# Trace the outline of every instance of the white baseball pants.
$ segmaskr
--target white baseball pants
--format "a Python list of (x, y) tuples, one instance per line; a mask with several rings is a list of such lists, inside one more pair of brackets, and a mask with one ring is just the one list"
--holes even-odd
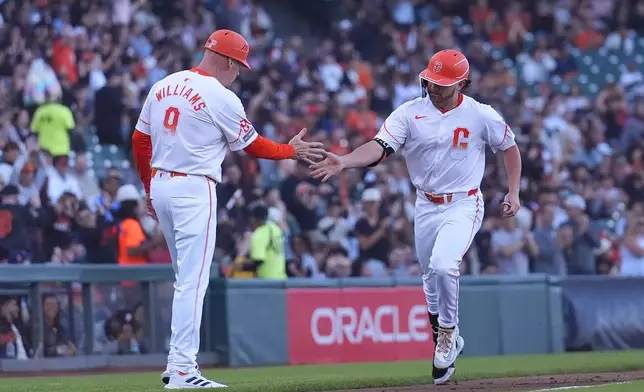
[(216, 201), (215, 182), (202, 176), (173, 176), (168, 172), (158, 170), (151, 181), (151, 199), (170, 252), (175, 276), (174, 293), (172, 309), (170, 351), (167, 370), (189, 373), (197, 369), (196, 359), (200, 344), (200, 329), (202, 317), (204, 297), (208, 287), (216, 237)]
[(439, 315), (439, 323), (441, 327), (450, 328), (458, 325), (459, 289), (460, 264), (464, 255), (470, 247), (474, 237), (480, 228), (484, 213), (484, 204), (480, 191), (474, 195), (461, 198), (450, 203), (438, 204), (429, 201), (423, 193), (417, 192), (414, 227), (417, 257), (420, 263), (423, 274), (423, 287), (429, 312)]

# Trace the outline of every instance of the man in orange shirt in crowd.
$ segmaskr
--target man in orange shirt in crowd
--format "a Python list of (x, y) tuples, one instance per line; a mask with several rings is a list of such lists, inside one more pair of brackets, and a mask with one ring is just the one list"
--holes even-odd
[(348, 130), (356, 131), (368, 139), (372, 139), (376, 134), (378, 130), (377, 117), (376, 113), (369, 108), (369, 101), (364, 97), (356, 101), (356, 108), (349, 112), (345, 120), (345, 124)]
[(118, 263), (124, 265), (148, 264), (147, 252), (152, 248), (152, 242), (145, 242), (146, 238), (143, 228), (139, 220), (139, 216), (143, 215), (143, 209), (140, 202), (141, 197), (136, 189), (133, 185), (125, 185), (120, 187), (117, 193), (117, 200), (120, 204), (118, 211)]

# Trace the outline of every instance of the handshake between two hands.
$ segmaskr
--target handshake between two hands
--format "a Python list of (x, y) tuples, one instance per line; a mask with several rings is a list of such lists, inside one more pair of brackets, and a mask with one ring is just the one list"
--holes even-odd
[(319, 142), (307, 142), (302, 139), (307, 134), (307, 129), (303, 128), (299, 133), (290, 140), (288, 144), (294, 147), (295, 153), (295, 159), (302, 161), (310, 165), (309, 168), (313, 169), (310, 175), (314, 178), (322, 178), (323, 182), (342, 171), (344, 166), (340, 157), (323, 149), (323, 143)]

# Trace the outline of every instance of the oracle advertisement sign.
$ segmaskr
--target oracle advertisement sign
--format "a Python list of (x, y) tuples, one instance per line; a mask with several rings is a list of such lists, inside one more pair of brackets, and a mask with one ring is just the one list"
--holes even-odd
[(289, 289), (287, 293), (289, 357), (292, 364), (388, 361), (431, 359), (433, 352), (432, 336), (422, 289), (410, 287), (391, 288), (298, 289)]

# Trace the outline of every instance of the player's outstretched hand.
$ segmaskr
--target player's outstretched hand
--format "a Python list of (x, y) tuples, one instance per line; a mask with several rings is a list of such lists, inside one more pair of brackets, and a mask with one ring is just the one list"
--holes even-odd
[(506, 194), (506, 195), (502, 204), (503, 208), (503, 214), (504, 218), (514, 217), (518, 211), (520, 207), (520, 201), (518, 193), (510, 192)]
[(323, 144), (320, 142), (307, 142), (301, 139), (307, 134), (307, 129), (303, 128), (300, 132), (289, 141), (289, 145), (293, 146), (295, 150), (295, 158), (298, 160), (303, 161), (310, 165), (324, 158), (324, 154), (325, 152), (322, 148)]
[(155, 221), (158, 221), (158, 219), (156, 215), (156, 213), (152, 205), (151, 199), (149, 195), (146, 195), (146, 213), (152, 217)]
[(314, 170), (311, 172), (311, 176), (315, 178), (322, 178), (322, 182), (326, 181), (331, 177), (341, 172), (345, 167), (341, 157), (335, 154), (329, 152), (325, 152), (326, 159), (318, 163), (313, 164), (309, 167)]

